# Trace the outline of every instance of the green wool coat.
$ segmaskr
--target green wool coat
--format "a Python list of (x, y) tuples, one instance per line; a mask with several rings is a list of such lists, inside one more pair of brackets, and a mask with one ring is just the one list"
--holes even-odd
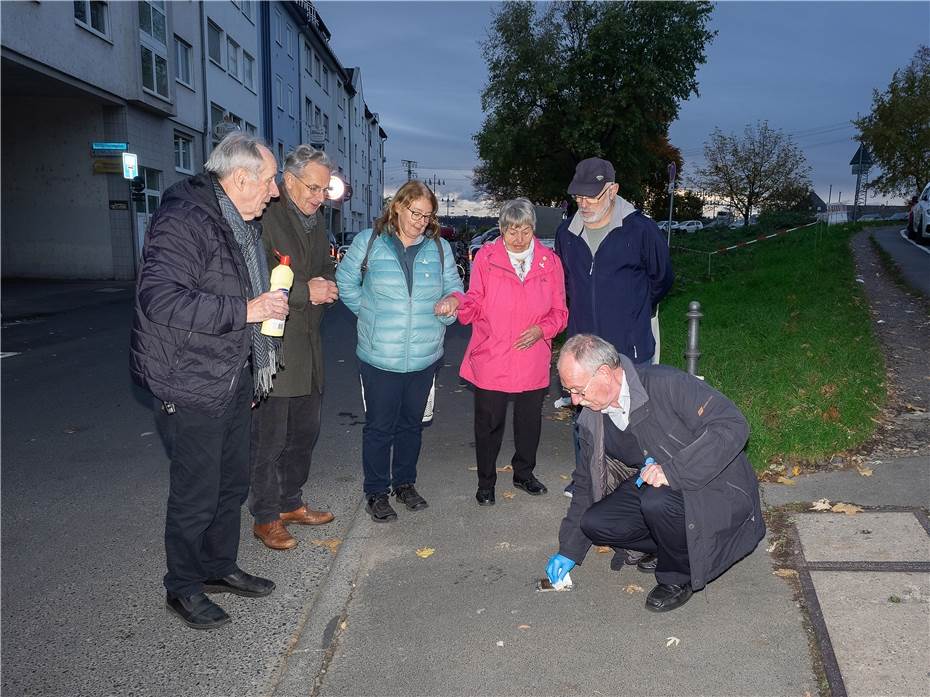
[(269, 203), (262, 218), (262, 239), (268, 258), (269, 271), (278, 263), (274, 250), (290, 256), (294, 279), (289, 296), (289, 312), (283, 338), (283, 368), (279, 367), (270, 397), (292, 397), (309, 395), (313, 391), (323, 392), (324, 373), (320, 324), (327, 305), (312, 305), (309, 300), (309, 279), (321, 276), (331, 281), (336, 278), (325, 226), (322, 206), (315, 215), (316, 220), (310, 234), (306, 233), (300, 219), (289, 203), (285, 187), (281, 184), (279, 198)]

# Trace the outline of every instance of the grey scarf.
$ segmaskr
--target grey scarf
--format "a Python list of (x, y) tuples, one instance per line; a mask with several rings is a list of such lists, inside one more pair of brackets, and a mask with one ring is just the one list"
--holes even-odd
[[(237, 209), (224, 190), (215, 176), (211, 177), (223, 217), (230, 226), (245, 260), (253, 293), (257, 296), (269, 290), (269, 274), (265, 252), (260, 240), (261, 229), (258, 223), (244, 221)], [(276, 339), (260, 334), (260, 322), (250, 324), (254, 396), (258, 399), (266, 398), (272, 388), (272, 379), (277, 369), (280, 344)]]

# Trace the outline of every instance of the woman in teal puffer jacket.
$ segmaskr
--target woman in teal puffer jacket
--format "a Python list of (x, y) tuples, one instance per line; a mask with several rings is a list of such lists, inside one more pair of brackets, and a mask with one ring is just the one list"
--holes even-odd
[(447, 294), (463, 290), (450, 245), (439, 237), (439, 227), (435, 215), (439, 202), (426, 184), (413, 180), (401, 186), (372, 228), (358, 233), (339, 265), (336, 276), (341, 301), (358, 317), (357, 346), (366, 418), (363, 434), (364, 489), (368, 511), (375, 522), (389, 522), (398, 518), (388, 499), (391, 492), (410, 510), (426, 509), (427, 503), (414, 487), (422, 432), (422, 418), (438, 362), (442, 355), (445, 326), (455, 321), (455, 316), (436, 316), (435, 304)]

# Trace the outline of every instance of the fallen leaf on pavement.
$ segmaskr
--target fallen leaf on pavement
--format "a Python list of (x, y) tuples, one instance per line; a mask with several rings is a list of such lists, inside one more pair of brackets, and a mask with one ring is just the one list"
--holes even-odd
[(515, 497), (515, 493), (511, 491), (505, 491), (501, 493), (502, 498), (508, 499), (512, 499)]
[(638, 592), (643, 592), (644, 588), (638, 585), (631, 583), (624, 587), (623, 591), (631, 595)]
[(504, 646), (504, 642), (502, 641), (497, 641), (496, 644), (498, 647), (502, 647)]
[(772, 573), (777, 576), (783, 578), (792, 578), (798, 576), (798, 572), (795, 569), (781, 568), (779, 569), (775, 569)]
[(825, 498), (814, 501), (810, 509), (816, 511), (830, 510), (832, 506), (831, 502)]
[(519, 626), (518, 624), (518, 629), (529, 629), (531, 628), (530, 625), (524, 624), (520, 624)]
[(666, 647), (676, 646), (677, 647), (680, 643), (680, 639), (676, 637), (672, 636), (666, 638)]
[(327, 538), (325, 539), (312, 539), (311, 544), (327, 548), (334, 555), (343, 541), (339, 538)]
[(510, 543), (508, 542), (501, 542), (496, 545), (497, 549), (502, 550), (509, 550), (510, 548)]
[(848, 515), (854, 515), (864, 510), (860, 507), (852, 504), (844, 503), (837, 503), (830, 509), (834, 512), (840, 512), (845, 513)]
[(513, 471), (513, 469), (511, 465), (507, 465), (503, 467), (498, 467), (496, 468), (497, 472), (504, 472)]
[(596, 545), (594, 548), (596, 553), (601, 554), (605, 554), (610, 553), (613, 551), (611, 547), (607, 546)]
[(792, 476), (796, 477), (800, 475), (801, 471), (801, 469), (798, 465), (794, 465), (792, 469)]
[(791, 486), (797, 485), (795, 481), (785, 476), (779, 476), (776, 481), (779, 483)]
[(471, 466), (466, 468), (468, 469), (466, 470), (473, 471), (477, 471), (477, 466)]
[(561, 480), (566, 480), (566, 481), (570, 479), (570, 477), (566, 475), (562, 474), (559, 475), (559, 476)]
[(771, 545), (767, 547), (767, 552), (769, 553), (773, 553), (780, 543), (780, 540), (775, 540)]
[(347, 621), (343, 620), (340, 624), (339, 626), (340, 630), (345, 630), (347, 627)]
[(436, 549), (427, 547), (423, 547), (416, 550), (416, 554), (421, 558), (427, 558), (433, 555)]
[(860, 466), (856, 471), (862, 476), (867, 477), (871, 477), (873, 474), (873, 469), (865, 466)]

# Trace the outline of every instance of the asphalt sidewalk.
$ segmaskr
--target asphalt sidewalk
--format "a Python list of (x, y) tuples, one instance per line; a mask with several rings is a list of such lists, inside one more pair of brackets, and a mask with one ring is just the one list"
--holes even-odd
[[(481, 508), (475, 503), (476, 477), (473, 458), (471, 393), (459, 386), (455, 372), (464, 348), (465, 329), (450, 330), (445, 367), (439, 377), (435, 423), (426, 430), (417, 487), (431, 504), (424, 512), (399, 511), (398, 523), (374, 524), (361, 507), (275, 688), (276, 695), (479, 695), (626, 695), (816, 695), (819, 682), (812, 668), (809, 639), (791, 580), (774, 575), (767, 539), (749, 556), (675, 612), (659, 615), (644, 610), (645, 596), (656, 581), (632, 567), (610, 571), (611, 554), (592, 553), (571, 573), (576, 587), (570, 592), (537, 593), (534, 582), (544, 575), (547, 559), (556, 549), (559, 523), (569, 502), (561, 493), (571, 472), (572, 450), (569, 421), (551, 406), (556, 390), (545, 406), (543, 432), (536, 473), (551, 491), (536, 498), (512, 487), (511, 472), (499, 472), (496, 506)], [(506, 466), (513, 449), (507, 438), (498, 465)]]

